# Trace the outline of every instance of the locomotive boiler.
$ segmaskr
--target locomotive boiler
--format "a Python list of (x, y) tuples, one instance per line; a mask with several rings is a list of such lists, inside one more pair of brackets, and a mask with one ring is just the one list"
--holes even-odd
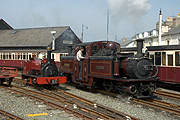
[[(124, 91), (134, 96), (139, 97), (148, 97), (152, 96), (152, 91), (156, 88), (157, 72), (153, 66), (151, 59), (147, 58), (142, 54), (143, 40), (139, 39), (141, 40), (137, 40), (137, 52), (136, 56), (130, 56), (124, 55), (120, 53), (120, 44), (116, 42), (110, 41), (105, 41), (91, 42), (79, 44), (75, 47), (74, 51), (74, 55), (70, 56), (65, 56), (61, 58), (61, 70), (75, 83), (84, 87), (93, 88), (97, 87), (102, 88), (108, 91), (117, 91), (119, 92)], [(83, 62), (77, 62), (76, 55), (77, 51), (79, 47), (84, 47), (84, 54), (85, 58), (81, 60)], [(82, 67), (80, 70), (80, 63)]]
[(28, 84), (39, 85), (51, 85), (53, 86), (58, 85), (64, 83), (66, 83), (67, 79), (63, 74), (58, 71), (55, 61), (52, 59), (51, 58), (51, 51), (52, 50), (48, 49), (47, 54), (47, 59), (45, 58), (41, 60), (39, 59), (32, 58), (31, 60), (27, 61), (24, 63), (24, 67), (23, 71), (22, 78), (26, 80)]

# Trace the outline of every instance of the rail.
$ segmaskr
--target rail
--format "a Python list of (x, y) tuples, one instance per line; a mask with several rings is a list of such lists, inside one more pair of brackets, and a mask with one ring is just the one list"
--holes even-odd
[(180, 94), (171, 92), (164, 91), (160, 90), (156, 90), (154, 93), (154, 94), (166, 97), (170, 98), (177, 99), (179, 100), (180, 98)]
[(172, 113), (174, 113), (176, 115), (180, 115), (180, 106), (175, 104), (167, 103), (162, 101), (156, 100), (144, 100), (140, 99), (132, 98), (132, 102), (133, 100), (134, 102), (142, 104), (150, 107), (157, 108), (161, 110), (166, 111)]
[(2, 110), (0, 110), (0, 114), (1, 114), (10, 118), (13, 120), (25, 120), (21, 118), (12, 114)]
[[(103, 119), (104, 120), (116, 120), (114, 119), (123, 120), (127, 120), (128, 119), (135, 120), (136, 118), (131, 117), (127, 115), (121, 116), (123, 115), (119, 116), (116, 111), (115, 113), (109, 112), (104, 112), (107, 111), (107, 107), (106, 109), (98, 109), (101, 107), (97, 106), (90, 107), (85, 103), (79, 103), (75, 102), (74, 98), (70, 98), (70, 95), (66, 100), (62, 95), (58, 94), (59, 95), (53, 94), (48, 94), (53, 92), (49, 91), (43, 91), (39, 92), (31, 90), (26, 89), (21, 87), (15, 86), (14, 86), (10, 88), (6, 88), (17, 93), (24, 94), (22, 95), (28, 96), (32, 98), (36, 99), (39, 101), (41, 101), (50, 106), (54, 108), (63, 110), (67, 112), (68, 113), (74, 114), (76, 116), (84, 119), (85, 120)], [(111, 111), (113, 110), (108, 110)]]

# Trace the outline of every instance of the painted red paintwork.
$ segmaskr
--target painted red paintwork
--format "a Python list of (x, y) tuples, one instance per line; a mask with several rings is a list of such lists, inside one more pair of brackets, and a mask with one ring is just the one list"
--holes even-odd
[(180, 68), (178, 67), (170, 67), (162, 66), (158, 66), (158, 71), (159, 69), (158, 76), (160, 79), (160, 81), (165, 82), (172, 83), (176, 83), (180, 84)]
[(0, 66), (4, 66), (13, 67), (23, 68), (24, 66), (24, 64), (25, 60), (0, 60)]
[(0, 78), (10, 78), (18, 76), (18, 70), (16, 68), (6, 67), (0, 67)]
[(54, 84), (63, 84), (67, 82), (67, 77), (37, 77), (37, 84), (50, 84), (52, 79), (54, 82), (55, 80)]

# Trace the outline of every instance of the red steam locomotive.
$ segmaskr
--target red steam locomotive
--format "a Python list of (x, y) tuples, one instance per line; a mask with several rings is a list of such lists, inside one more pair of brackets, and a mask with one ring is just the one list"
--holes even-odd
[(53, 86), (58, 85), (64, 83), (66, 83), (67, 79), (62, 73), (59, 73), (56, 65), (54, 60), (52, 59), (51, 58), (51, 50), (48, 50), (47, 57), (47, 59), (45, 59), (41, 60), (32, 58), (31, 60), (24, 62), (24, 67), (22, 76), (23, 77), (21, 78), (26, 80), (28, 84), (39, 85), (51, 85)]
[[(137, 40), (138, 48), (138, 54), (134, 57), (128, 57), (125, 55), (119, 54), (120, 48), (120, 44), (110, 41), (89, 42), (76, 45), (75, 49), (74, 50), (74, 54), (71, 56), (65, 56), (61, 57), (61, 65), (60, 70), (67, 75), (69, 79), (81, 86), (90, 88), (99, 87), (109, 91), (125, 91), (136, 97), (152, 97), (152, 91), (156, 88), (157, 74), (150, 59), (146, 57), (143, 56), (142, 51), (143, 44), (143, 40)], [(79, 47), (83, 47), (84, 49), (83, 53), (84, 53), (85, 58), (81, 61), (83, 62), (78, 62), (75, 56)], [(79, 64), (82, 64), (82, 69), (81, 69)]]

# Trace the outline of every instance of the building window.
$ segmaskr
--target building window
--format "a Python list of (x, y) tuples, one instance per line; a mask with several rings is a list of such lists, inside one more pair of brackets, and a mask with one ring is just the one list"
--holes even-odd
[(168, 66), (173, 66), (173, 55), (168, 55)]
[(162, 65), (166, 65), (166, 52), (162, 52)]
[(161, 65), (161, 52), (155, 52), (155, 65)]

